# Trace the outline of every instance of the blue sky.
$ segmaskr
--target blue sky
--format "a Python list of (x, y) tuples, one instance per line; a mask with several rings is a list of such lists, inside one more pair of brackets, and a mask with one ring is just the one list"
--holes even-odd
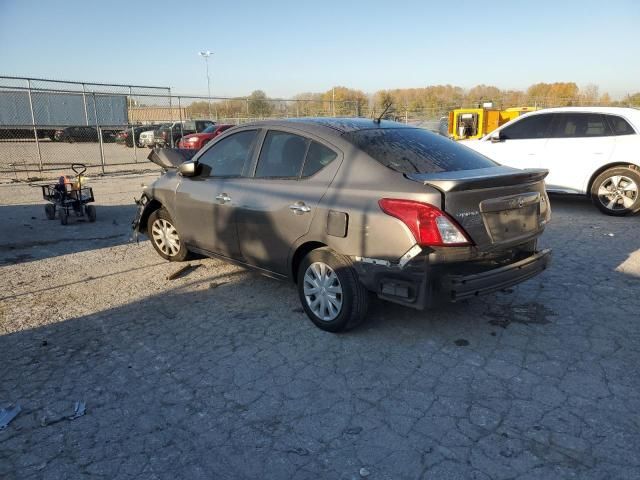
[(206, 93), (205, 66), (197, 51), (211, 49), (212, 95), (244, 95), (261, 88), (271, 96), (286, 97), (306, 91), (325, 91), (337, 84), (372, 92), (387, 88), (412, 87), (449, 83), (467, 88), (482, 82), (504, 88), (525, 88), (535, 82), (574, 81), (579, 85), (596, 84), (615, 98), (640, 90), (640, 57), (637, 37), (640, 26), (640, 0), (580, 1), (418, 1), (227, 1), (191, 2), (170, 1), (60, 1), (0, 0), (0, 74), (78, 80), (169, 86), (177, 93)]

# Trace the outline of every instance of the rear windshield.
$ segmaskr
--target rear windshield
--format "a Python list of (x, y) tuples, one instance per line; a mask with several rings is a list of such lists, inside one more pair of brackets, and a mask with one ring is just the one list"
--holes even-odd
[(388, 167), (401, 173), (434, 173), (478, 169), (496, 166), (497, 164), (485, 157), (442, 136), (417, 128), (399, 128), (397, 129), (381, 129), (361, 130), (345, 134), (345, 138), (379, 162)]

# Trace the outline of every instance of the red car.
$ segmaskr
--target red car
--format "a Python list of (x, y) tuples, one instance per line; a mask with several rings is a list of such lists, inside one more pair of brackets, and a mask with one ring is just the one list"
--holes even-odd
[(208, 127), (201, 132), (192, 134), (186, 135), (179, 141), (178, 148), (185, 149), (193, 149), (198, 150), (203, 147), (203, 146), (226, 130), (234, 126), (229, 124), (216, 124)]

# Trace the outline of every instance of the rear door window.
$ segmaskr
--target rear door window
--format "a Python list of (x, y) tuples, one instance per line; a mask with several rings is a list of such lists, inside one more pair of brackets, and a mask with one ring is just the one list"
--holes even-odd
[(360, 149), (379, 162), (391, 169), (403, 173), (433, 173), (476, 169), (492, 167), (498, 165), (491, 160), (449, 139), (423, 129), (413, 128), (392, 128), (388, 129), (368, 129), (348, 133), (343, 136)]
[(225, 177), (238, 177), (243, 175), (245, 168), (249, 163), (257, 135), (257, 130), (250, 130), (237, 133), (223, 139), (215, 144), (201, 155), (198, 160), (201, 170), (200, 176)]
[(548, 137), (553, 115), (551, 114), (539, 114), (523, 118), (501, 130), (500, 133), (500, 138), (506, 140), (535, 139), (545, 138)]
[(574, 138), (597, 137), (608, 136), (613, 135), (604, 115), (599, 114), (587, 113), (559, 113), (555, 115), (552, 130), (552, 138)]
[(626, 135), (635, 134), (635, 132), (631, 126), (624, 118), (613, 115), (605, 115), (613, 131), (613, 135)]
[(263, 143), (255, 174), (255, 178), (298, 178), (300, 174), (307, 149), (308, 143), (307, 139), (298, 135), (285, 132), (271, 130), (267, 134)]

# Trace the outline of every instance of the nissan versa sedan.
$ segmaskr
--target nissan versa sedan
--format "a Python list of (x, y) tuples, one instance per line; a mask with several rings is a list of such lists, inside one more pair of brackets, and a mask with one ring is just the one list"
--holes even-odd
[(521, 170), (500, 165), (435, 133), (393, 122), (358, 119), (319, 118), (265, 121), (231, 128), (194, 155), (192, 151), (154, 150), (149, 157), (167, 171), (143, 192), (133, 229), (147, 235), (158, 254), (169, 261), (184, 261), (191, 252), (222, 258), (276, 278), (292, 280), (296, 285), (303, 308), (315, 326), (335, 333), (354, 327), (365, 318), (370, 295), (420, 310), (443, 301), (457, 301), (496, 291), (524, 281), (542, 272), (550, 262), (550, 251), (537, 249), (537, 242), (551, 216), (544, 181), (547, 170), (536, 169)]

